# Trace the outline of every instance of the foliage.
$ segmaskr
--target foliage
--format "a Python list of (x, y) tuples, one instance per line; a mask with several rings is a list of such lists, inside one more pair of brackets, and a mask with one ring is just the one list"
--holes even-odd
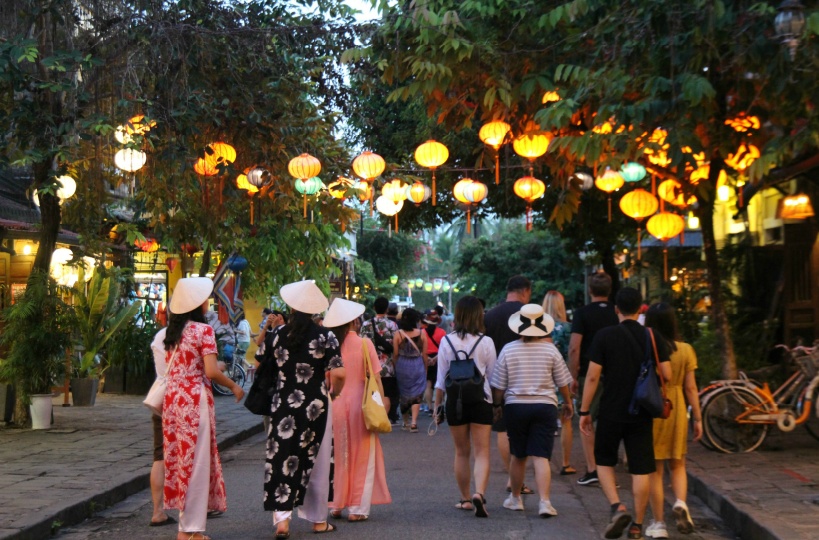
[(404, 233), (394, 233), (390, 235), (385, 231), (366, 231), (357, 238), (357, 251), (359, 258), (368, 261), (372, 267), (374, 278), (380, 281), (388, 281), (391, 275), (398, 275), (406, 279), (409, 270), (414, 264), (416, 260), (416, 252), (420, 246), (419, 241)]
[(156, 324), (149, 321), (139, 325), (136, 319), (130, 319), (110, 340), (107, 346), (107, 361), (109, 366), (124, 368), (128, 374), (142, 375), (148, 372), (154, 365), (151, 344), (155, 335), (160, 328)]
[(84, 349), (83, 354), (75, 371), (77, 376), (97, 378), (106, 367), (98, 360), (98, 354), (104, 350), (111, 337), (131, 322), (139, 311), (141, 305), (136, 302), (129, 305), (125, 300), (123, 293), (127, 280), (125, 271), (117, 268), (106, 269), (101, 266), (94, 268), (92, 277), (86, 288), (83, 269), (80, 271), (79, 278), (73, 289), (75, 319), (80, 342)]
[(507, 281), (512, 275), (523, 274), (532, 279), (532, 302), (540, 302), (547, 291), (553, 289), (564, 293), (568, 310), (583, 305), (583, 277), (579, 259), (572, 257), (556, 234), (547, 230), (538, 230), (527, 232), (520, 223), (508, 225), (491, 237), (484, 237), (465, 243), (457, 260), (460, 282), (468, 286), (474, 285), (476, 289), (474, 294), (485, 299), (489, 307), (505, 299)]
[(53, 385), (63, 375), (66, 355), (71, 343), (71, 329), (75, 323), (72, 309), (61, 299), (65, 292), (46, 274), (34, 271), (29, 278), (25, 292), (18, 298), (17, 302), (2, 313), (4, 330), (0, 338), (0, 348), (8, 350), (8, 356), (0, 361), (0, 380), (16, 384), (24, 403), (29, 404), (31, 395), (50, 393)]

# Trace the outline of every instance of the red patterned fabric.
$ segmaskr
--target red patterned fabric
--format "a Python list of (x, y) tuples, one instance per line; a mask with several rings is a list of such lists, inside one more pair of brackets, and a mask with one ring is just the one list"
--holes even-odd
[[(226, 511), (226, 495), (221, 464), (216, 442), (214, 403), (210, 380), (205, 374), (204, 356), (218, 353), (213, 328), (206, 324), (191, 322), (184, 329), (177, 356), (169, 373), (163, 411), (163, 427), (165, 466), (165, 479), (164, 490), (165, 508), (183, 510), (190, 477), (192, 473), (198, 435), (200, 400), (204, 390), (211, 427), (211, 440), (209, 446), (211, 457), (208, 510)], [(170, 363), (173, 353), (169, 351), (165, 359)], [(207, 449), (209, 445), (201, 444), (200, 449)]]

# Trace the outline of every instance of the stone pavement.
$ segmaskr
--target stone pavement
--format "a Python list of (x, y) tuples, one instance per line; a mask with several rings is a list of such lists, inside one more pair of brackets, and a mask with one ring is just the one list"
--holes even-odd
[[(100, 394), (94, 407), (61, 407), (62, 396), (54, 399), (54, 423), (51, 430), (41, 431), (0, 428), (0, 539), (40, 540), (49, 537), (53, 530), (63, 525), (77, 523), (105, 508), (149, 487), (149, 475), (152, 458), (152, 431), (149, 411), (141, 403), (143, 397)], [(226, 448), (262, 430), (261, 418), (249, 413), (231, 397), (216, 397), (217, 439), (220, 449)]]
[(784, 433), (772, 426), (768, 436), (758, 451), (746, 454), (722, 454), (708, 450), (699, 444), (690, 445), (688, 457), (689, 492), (697, 496), (716, 513), (743, 539), (816, 540), (819, 536), (819, 441), (813, 439), (803, 427), (797, 427), (792, 433)]
[[(147, 488), (151, 457), (151, 428), (149, 414), (142, 405), (140, 396), (114, 396), (101, 394), (94, 408), (61, 408), (59, 399), (55, 399), (55, 423), (51, 431), (35, 432), (28, 430), (0, 429), (0, 539), (45, 539), (55, 528), (77, 523), (99, 511)], [(709, 451), (697, 444), (690, 445), (690, 491), (704, 501), (744, 539), (769, 539), (798, 540), (819, 538), (819, 443), (799, 428), (788, 435), (773, 431), (761, 449), (751, 454), (725, 455)], [(218, 441), (222, 450), (262, 430), (261, 422), (229, 397), (216, 400)], [(578, 469), (582, 460), (577, 443), (573, 461)]]

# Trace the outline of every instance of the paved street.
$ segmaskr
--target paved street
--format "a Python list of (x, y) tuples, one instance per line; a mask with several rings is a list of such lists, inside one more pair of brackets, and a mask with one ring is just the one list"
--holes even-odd
[[(599, 488), (577, 486), (577, 476), (554, 477), (552, 500), (559, 513), (558, 518), (542, 519), (537, 516), (537, 495), (524, 497), (527, 508), (524, 513), (513, 512), (502, 508), (505, 480), (497, 455), (493, 455), (493, 465), (488, 498), (490, 519), (477, 519), (471, 513), (454, 509), (458, 496), (451, 468), (453, 449), (445, 424), (434, 437), (398, 431), (382, 437), (393, 504), (374, 507), (369, 521), (365, 523), (334, 522), (340, 527), (334, 539), (382, 539), (386, 536), (393, 540), (428, 538), (473, 538), (540, 539), (545, 537), (559, 539), (599, 539), (608, 513), (608, 506)], [(235, 446), (223, 454), (228, 495), (228, 511), (224, 516), (210, 521), (208, 533), (218, 540), (273, 538), (271, 515), (261, 508), (263, 438), (260, 434)], [(62, 540), (78, 540), (110, 538), (153, 539), (174, 537), (175, 527), (149, 528), (150, 512), (149, 492), (143, 491), (78, 526), (65, 529), (56, 537)], [(715, 515), (694, 498), (691, 502), (692, 513), (699, 530), (697, 534), (686, 536), (671, 531), (671, 538), (710, 539), (734, 538)], [(309, 535), (310, 524), (296, 519), (292, 527), (294, 537)], [(627, 486), (627, 476), (621, 475), (620, 484)]]

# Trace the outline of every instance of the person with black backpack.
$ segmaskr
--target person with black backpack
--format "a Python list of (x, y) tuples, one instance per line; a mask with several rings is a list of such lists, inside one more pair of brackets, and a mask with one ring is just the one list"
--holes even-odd
[[(439, 424), (443, 419), (443, 399), (446, 392), (445, 414), (455, 446), (455, 476), (461, 498), (456, 508), (475, 512), (476, 517), (488, 517), (485, 496), (490, 472), (489, 459), (492, 421), (491, 391), (488, 382), (492, 374), (496, 359), (496, 353), (493, 341), (484, 335), (484, 312), (482, 303), (475, 296), (465, 296), (458, 301), (455, 308), (454, 332), (444, 337), (438, 351), (438, 371), (435, 389), (435, 419)], [(472, 475), (476, 490), (470, 495), (470, 456), (473, 446), (475, 455)]]

